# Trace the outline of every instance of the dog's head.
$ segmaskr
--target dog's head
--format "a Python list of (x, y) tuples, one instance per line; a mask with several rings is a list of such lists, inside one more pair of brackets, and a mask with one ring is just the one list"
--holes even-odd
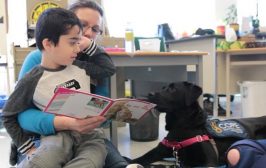
[[(161, 91), (153, 93), (154, 94), (149, 94), (148, 98), (150, 102), (157, 104), (157, 109), (162, 112), (166, 112), (166, 129), (169, 130), (174, 125), (172, 124), (186, 125), (188, 125), (184, 123), (188, 123), (192, 120), (192, 116), (194, 120), (195, 118), (202, 119), (201, 123), (206, 121), (206, 117), (198, 103), (198, 99), (199, 97), (202, 93), (202, 89), (198, 86), (188, 82), (178, 82), (176, 83), (172, 83), (162, 89)], [(198, 125), (199, 123), (194, 123), (193, 124), (193, 125), (197, 124)]]
[(152, 93), (148, 95), (148, 98), (150, 102), (157, 104), (157, 107), (159, 111), (165, 112), (169, 112), (174, 111), (178, 109), (183, 109), (187, 107), (192, 105), (193, 103), (197, 102), (197, 100), (202, 93), (202, 89), (198, 86), (190, 83), (188, 82), (179, 82), (177, 83), (172, 83), (167, 86), (162, 88), (163, 89), (158, 92)]

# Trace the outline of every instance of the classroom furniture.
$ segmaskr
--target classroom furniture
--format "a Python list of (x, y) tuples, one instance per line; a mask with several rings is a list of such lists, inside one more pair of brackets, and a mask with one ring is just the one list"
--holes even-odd
[[(230, 111), (231, 109), (230, 104), (231, 106), (230, 96), (233, 92), (232, 91), (232, 85), (236, 85), (236, 81), (240, 81), (241, 82), (245, 80), (248, 81), (248, 80), (252, 81), (257, 80), (263, 81), (261, 80), (266, 80), (265, 73), (266, 67), (265, 69), (266, 61), (266, 48), (246, 48), (248, 49), (227, 50), (229, 51), (221, 52), (217, 52), (218, 56), (222, 58), (225, 57), (225, 74), (226, 96), (226, 117), (230, 117)], [(238, 78), (236, 79), (232, 79), (232, 74), (234, 74), (234, 78)], [(236, 75), (233, 71), (237, 71)]]
[(36, 47), (30, 47), (22, 48), (18, 46), (13, 46), (12, 51), (12, 53), (14, 61), (14, 66), (13, 64), (14, 70), (14, 79), (15, 77), (14, 81), (17, 81), (18, 80), (18, 76), (22, 65), (25, 58), (30, 52), (36, 49)]
[(200, 51), (208, 52), (209, 54), (203, 57), (203, 92), (205, 93), (209, 93), (214, 95), (214, 105), (213, 116), (216, 117), (218, 116), (218, 96), (217, 98), (218, 93), (223, 93), (224, 87), (225, 86), (220, 83), (219, 84), (215, 81), (217, 81), (219, 75), (217, 71), (217, 63), (216, 46), (219, 39), (223, 39), (224, 37), (225, 36), (217, 35), (203, 35), (205, 36), (201, 36), (189, 37), (176, 40), (166, 41), (166, 44), (168, 48), (168, 51)]

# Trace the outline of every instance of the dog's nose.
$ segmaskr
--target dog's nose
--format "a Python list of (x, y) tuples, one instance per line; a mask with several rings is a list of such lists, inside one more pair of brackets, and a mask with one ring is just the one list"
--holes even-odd
[(156, 94), (153, 92), (151, 92), (147, 95), (150, 96), (154, 96)]
[(151, 98), (155, 97), (155, 93), (154, 92), (150, 92), (147, 97), (150, 101), (150, 97)]
[(147, 98), (148, 100), (147, 101), (152, 103), (156, 103), (156, 94), (154, 93), (150, 94), (149, 94)]

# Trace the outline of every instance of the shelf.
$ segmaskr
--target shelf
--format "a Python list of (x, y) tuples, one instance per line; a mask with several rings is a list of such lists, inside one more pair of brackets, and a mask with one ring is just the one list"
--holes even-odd
[(247, 66), (262, 65), (266, 65), (266, 61), (233, 61), (235, 62), (231, 62), (230, 65), (233, 66)]

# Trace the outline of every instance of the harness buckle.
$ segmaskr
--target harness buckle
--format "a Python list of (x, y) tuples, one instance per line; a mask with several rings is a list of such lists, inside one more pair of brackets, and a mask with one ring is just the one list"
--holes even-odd
[(200, 135), (198, 135), (196, 136), (197, 142), (202, 142), (203, 141), (203, 137)]
[(175, 159), (175, 168), (180, 168), (181, 167), (180, 162), (178, 155), (178, 148), (177, 150), (174, 146), (173, 149), (173, 155)]

